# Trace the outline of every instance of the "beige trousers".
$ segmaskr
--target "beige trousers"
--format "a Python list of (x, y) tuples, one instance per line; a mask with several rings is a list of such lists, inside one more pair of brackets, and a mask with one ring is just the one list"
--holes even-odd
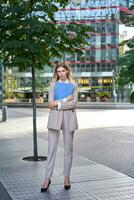
[[(67, 119), (67, 117), (64, 112), (63, 114), (63, 120), (61, 129), (62, 129), (64, 144), (64, 164), (63, 175), (66, 176), (70, 176), (71, 166), (72, 166), (73, 152), (73, 143), (74, 131), (70, 132), (69, 130), (68, 132), (69, 122)], [(56, 156), (58, 141), (59, 141), (60, 131), (51, 129), (48, 129), (48, 151), (47, 155), (46, 170), (46, 176), (44, 177), (52, 177), (53, 173), (54, 165)], [(65, 112), (67, 111), (63, 111)]]

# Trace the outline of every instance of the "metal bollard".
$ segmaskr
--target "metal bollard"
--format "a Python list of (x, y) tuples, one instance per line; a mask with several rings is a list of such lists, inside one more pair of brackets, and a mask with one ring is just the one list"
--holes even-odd
[(7, 106), (2, 106), (2, 122), (3, 122), (7, 120)]

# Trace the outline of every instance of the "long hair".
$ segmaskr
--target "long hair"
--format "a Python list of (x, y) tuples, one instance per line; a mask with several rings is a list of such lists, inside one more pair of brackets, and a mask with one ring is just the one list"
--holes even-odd
[(67, 78), (69, 81), (74, 83), (75, 81), (72, 75), (72, 73), (70, 67), (64, 62), (58, 62), (55, 67), (54, 70), (52, 78), (52, 81), (58, 81), (59, 79), (59, 77), (57, 73), (57, 69), (60, 67), (62, 67), (68, 71), (67, 76)]

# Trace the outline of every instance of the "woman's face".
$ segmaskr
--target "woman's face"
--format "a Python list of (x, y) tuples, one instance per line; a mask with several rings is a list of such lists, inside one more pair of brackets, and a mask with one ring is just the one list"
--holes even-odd
[(60, 80), (63, 81), (65, 81), (67, 78), (68, 69), (67, 71), (66, 69), (62, 67), (58, 67), (57, 70), (57, 75), (58, 75)]

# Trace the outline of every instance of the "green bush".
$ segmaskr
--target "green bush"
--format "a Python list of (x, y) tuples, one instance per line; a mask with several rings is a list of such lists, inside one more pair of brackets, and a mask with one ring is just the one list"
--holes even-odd
[(134, 103), (134, 91), (133, 91), (130, 96), (130, 103)]
[(109, 99), (110, 97), (110, 92), (108, 91), (105, 91), (101, 92), (96, 92), (96, 96), (102, 98), (100, 97), (107, 96)]
[(20, 93), (17, 93), (16, 96), (19, 100), (20, 99), (24, 98), (24, 94)]
[(96, 92), (96, 96), (99, 97), (101, 97), (101, 95), (102, 97), (101, 92)]
[(12, 92), (5, 92), (3, 96), (4, 96), (5, 99), (12, 98), (12, 100), (15, 96), (16, 95)]

